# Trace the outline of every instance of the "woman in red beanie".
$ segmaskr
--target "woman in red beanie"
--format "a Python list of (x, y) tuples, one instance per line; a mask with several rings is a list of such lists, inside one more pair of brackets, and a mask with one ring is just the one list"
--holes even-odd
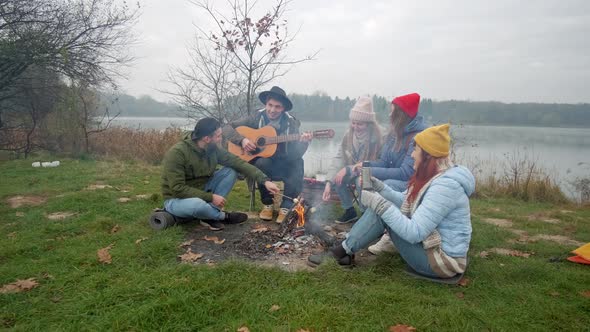
[[(388, 134), (384, 139), (384, 143), (379, 159), (375, 161), (370, 162), (372, 176), (382, 181), (395, 191), (402, 192), (406, 190), (408, 181), (414, 173), (414, 160), (411, 155), (414, 149), (413, 139), (415, 135), (428, 128), (422, 116), (418, 114), (420, 100), (420, 96), (417, 92), (397, 97), (392, 100), (390, 118), (390, 130)], [(369, 251), (374, 254), (394, 250), (389, 238), (386, 233), (382, 240), (369, 247)], [(361, 164), (357, 164), (355, 168), (359, 173)]]

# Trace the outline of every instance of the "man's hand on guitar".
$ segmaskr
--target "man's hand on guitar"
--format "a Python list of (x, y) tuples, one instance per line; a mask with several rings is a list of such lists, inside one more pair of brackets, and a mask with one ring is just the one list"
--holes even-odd
[(213, 194), (212, 197), (212, 201), (211, 203), (221, 209), (223, 208), (226, 202), (226, 201), (224, 197), (219, 195)]
[(280, 193), (280, 188), (274, 183), (270, 181), (266, 181), (264, 184), (265, 188), (270, 192), (273, 194), (277, 194)]
[(314, 137), (312, 132), (305, 132), (300, 135), (300, 141), (303, 142), (310, 142), (313, 138)]
[(248, 138), (244, 138), (241, 143), (242, 148), (247, 152), (250, 152), (255, 150), (256, 149), (256, 145), (249, 140)]

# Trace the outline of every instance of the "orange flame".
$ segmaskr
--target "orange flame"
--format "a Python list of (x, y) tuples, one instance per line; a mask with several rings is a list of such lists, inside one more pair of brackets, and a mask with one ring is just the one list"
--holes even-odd
[(297, 222), (297, 227), (303, 227), (305, 223), (305, 216), (304, 218), (305, 210), (303, 204), (299, 203), (294, 207), (294, 210), (297, 214), (298, 217)]

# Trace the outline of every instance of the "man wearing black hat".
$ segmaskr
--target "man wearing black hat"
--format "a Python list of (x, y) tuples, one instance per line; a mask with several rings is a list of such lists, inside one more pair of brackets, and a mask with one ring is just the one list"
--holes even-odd
[[(256, 129), (266, 126), (271, 126), (275, 128), (278, 135), (299, 134), (300, 122), (293, 117), (289, 112), (292, 108), (292, 104), (284, 90), (274, 85), (269, 91), (260, 92), (259, 99), (266, 106), (252, 115), (230, 123), (223, 128), (223, 136), (233, 143), (240, 146), (246, 151), (256, 150), (256, 145), (251, 141), (238, 133), (235, 129), (240, 126), (245, 126)], [(281, 224), (293, 203), (289, 198), (294, 198), (300, 195), (303, 186), (304, 166), (302, 155), (306, 152), (309, 142), (312, 138), (312, 133), (302, 133), (299, 141), (287, 142), (278, 144), (276, 153), (271, 158), (257, 158), (252, 161), (257, 168), (273, 178), (280, 178), (284, 183), (284, 197), (276, 222)], [(259, 186), (261, 200), (264, 206), (259, 217), (264, 220), (273, 220), (273, 198), (270, 192), (264, 186)]]
[[(212, 230), (220, 230), (224, 228), (223, 223), (230, 224), (240, 223), (246, 221), (248, 217), (245, 213), (221, 211), (225, 205), (227, 196), (234, 186), (239, 172), (256, 181), (260, 186), (273, 193), (279, 193), (279, 189), (264, 173), (218, 146), (222, 138), (222, 132), (220, 124), (215, 118), (204, 118), (198, 121), (193, 132), (185, 136), (183, 140), (174, 145), (166, 154), (163, 161), (162, 188), (165, 209), (170, 213), (181, 218), (196, 218), (201, 219), (201, 224)], [(216, 171), (218, 164), (226, 166)]]

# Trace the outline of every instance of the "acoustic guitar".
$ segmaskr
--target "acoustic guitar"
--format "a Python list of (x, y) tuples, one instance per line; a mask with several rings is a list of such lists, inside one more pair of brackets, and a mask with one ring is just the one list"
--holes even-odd
[[(231, 142), (228, 142), (228, 151), (231, 153), (248, 162), (257, 157), (267, 158), (273, 156), (277, 149), (277, 144), (292, 141), (296, 141), (300, 139), (301, 134), (293, 134), (277, 136), (276, 129), (271, 126), (266, 126), (258, 129), (254, 129), (246, 126), (241, 126), (234, 129), (238, 132), (238, 133), (248, 139), (256, 145), (256, 149), (249, 152), (245, 151), (242, 147)], [(335, 134), (333, 129), (325, 129), (321, 130), (312, 131), (313, 138), (333, 138), (334, 134)]]

